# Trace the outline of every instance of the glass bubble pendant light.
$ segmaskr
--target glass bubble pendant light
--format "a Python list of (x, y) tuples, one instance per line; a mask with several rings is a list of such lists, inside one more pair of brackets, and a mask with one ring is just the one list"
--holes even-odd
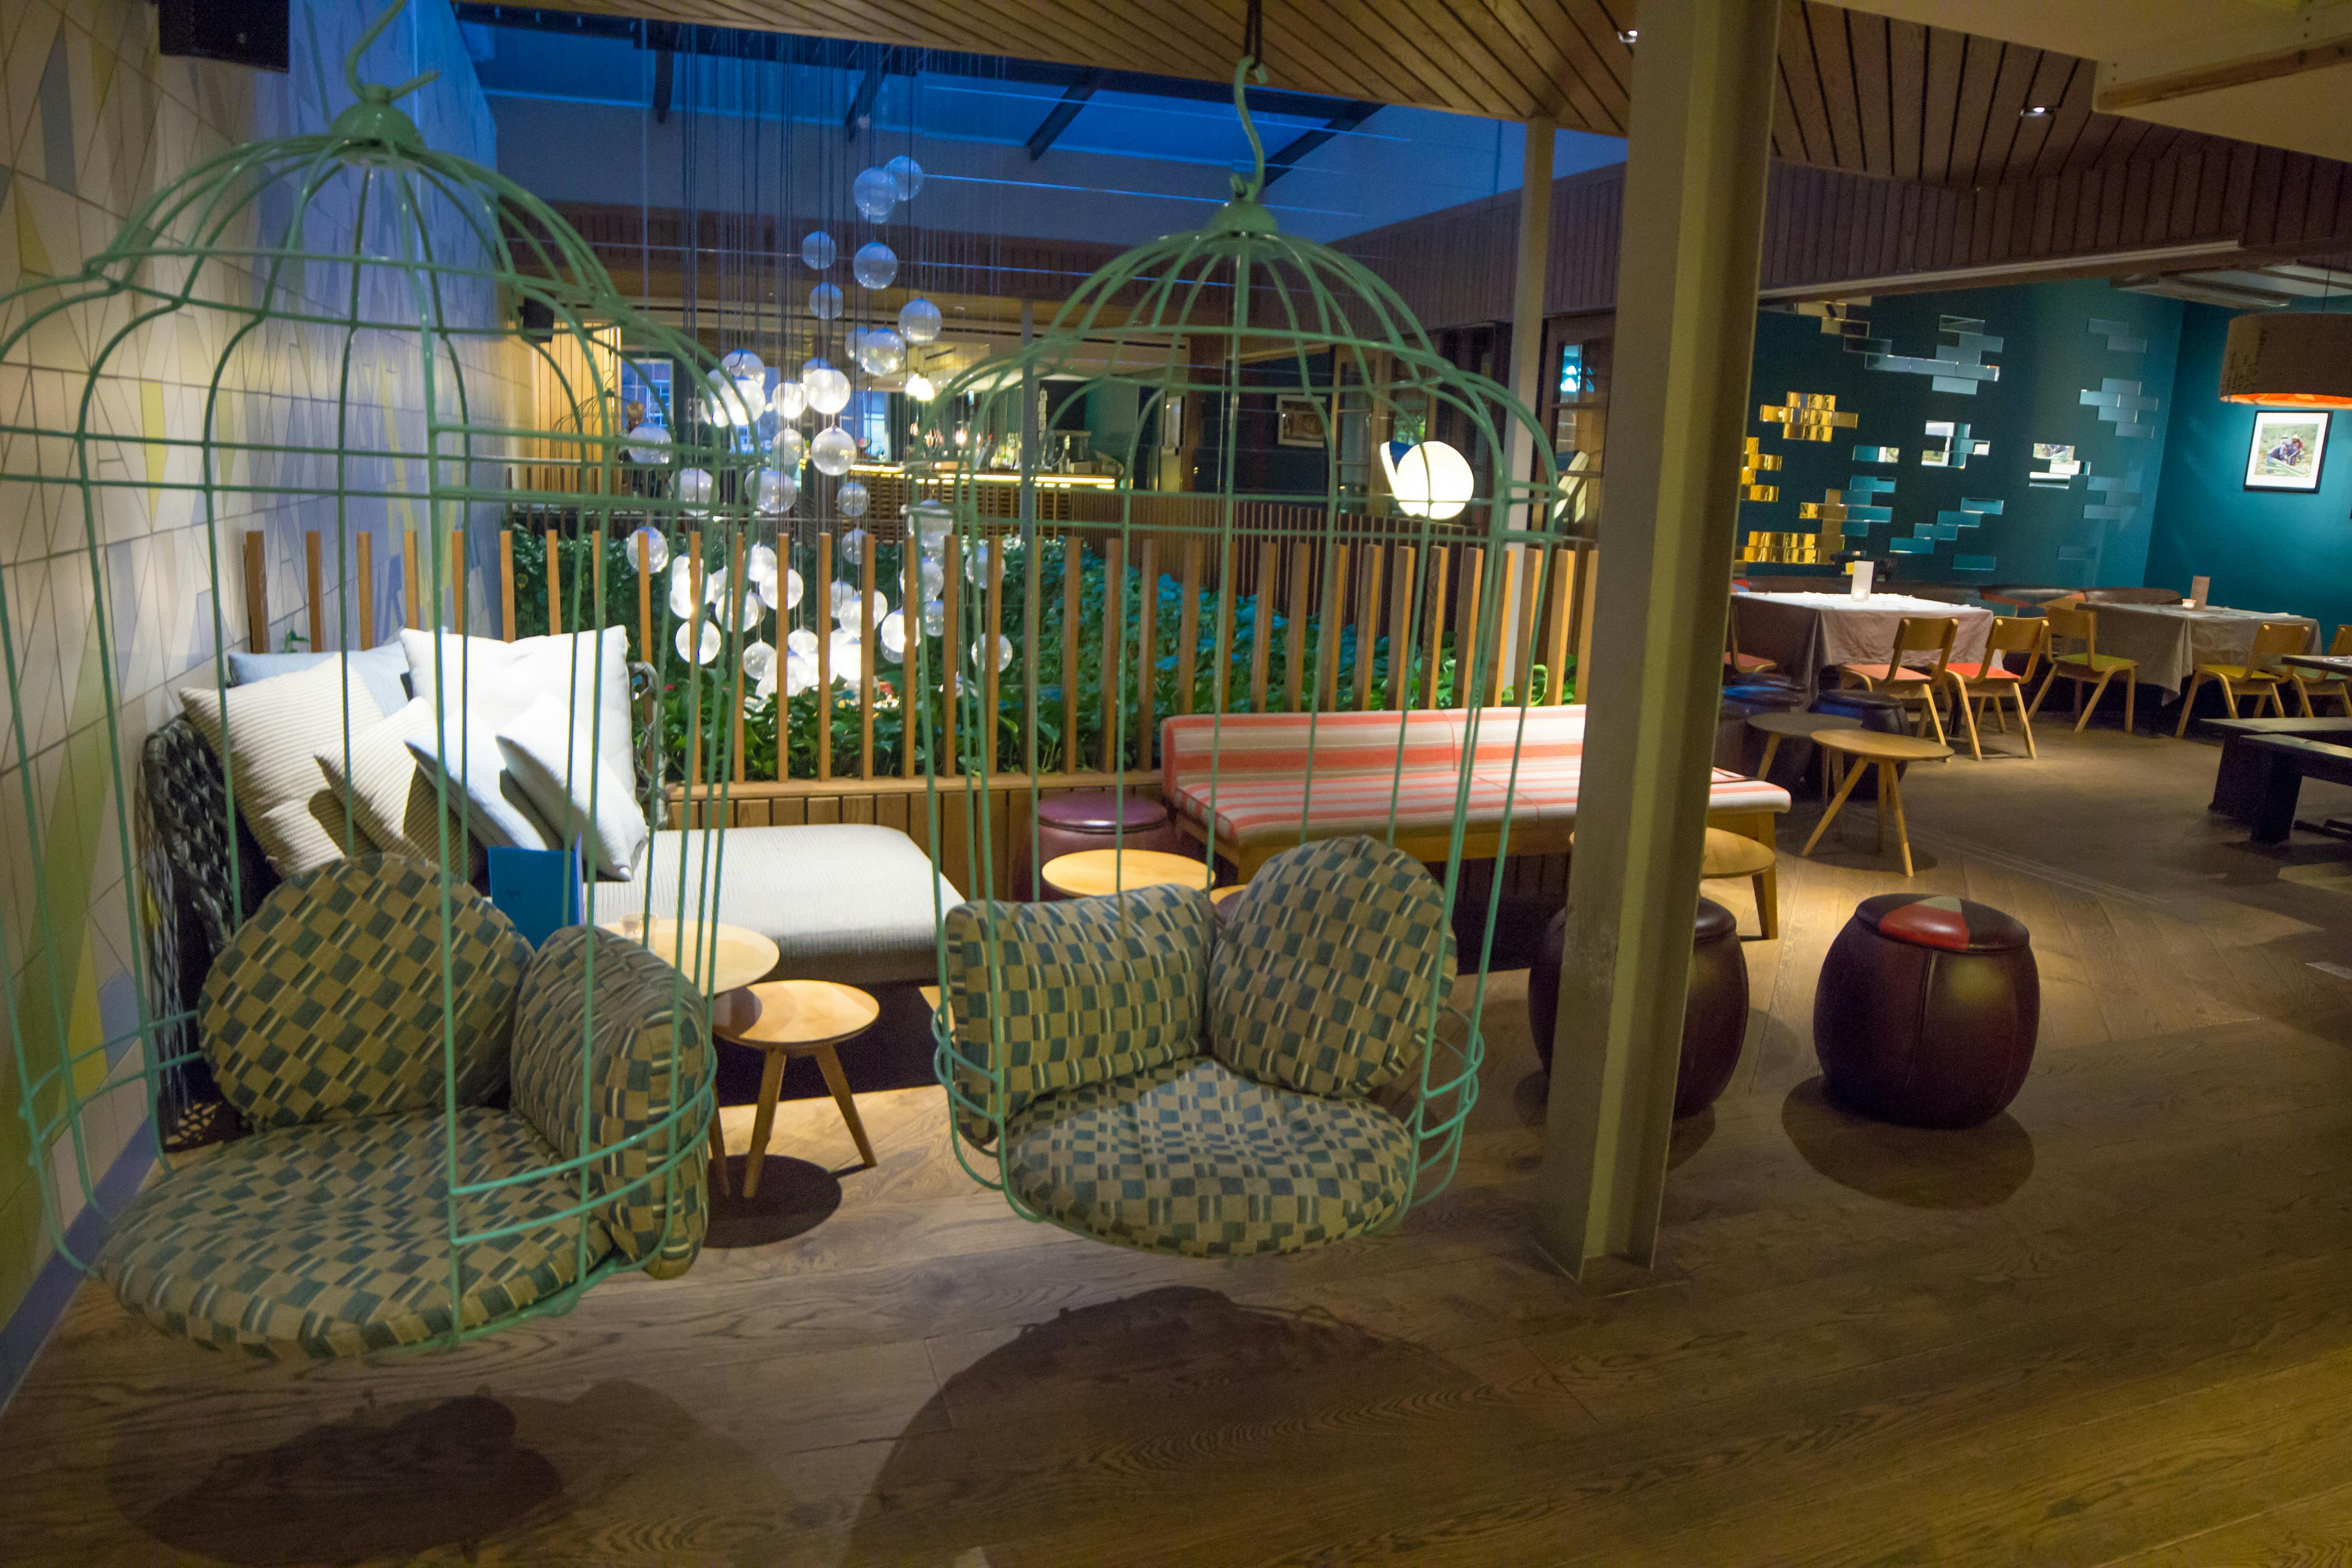
[(918, 162), (909, 155), (900, 154), (890, 159), (881, 167), (892, 179), (897, 195), (900, 200), (910, 200), (918, 195), (925, 181), (925, 173)]
[(898, 261), (894, 250), (879, 241), (872, 241), (861, 247), (853, 258), (853, 273), (859, 284), (869, 289), (878, 289), (887, 287), (896, 277), (898, 269)]
[(808, 298), (808, 307), (812, 315), (821, 320), (831, 321), (840, 317), (844, 309), (842, 290), (831, 282), (821, 282), (811, 289)]
[(828, 232), (819, 229), (809, 232), (801, 242), (800, 255), (804, 264), (812, 269), (820, 272), (829, 269), (838, 256), (835, 240)]
[(836, 426), (819, 432), (811, 444), (810, 459), (821, 473), (835, 477), (847, 473), (855, 459), (856, 449), (854, 441), (847, 432)]
[(909, 343), (927, 344), (937, 340), (942, 331), (943, 321), (938, 306), (927, 299), (919, 296), (908, 300), (900, 309), (898, 315), (898, 331)]
[(898, 198), (898, 192), (896, 181), (880, 167), (869, 167), (858, 174), (853, 184), (853, 200), (861, 216), (878, 223), (887, 219)]

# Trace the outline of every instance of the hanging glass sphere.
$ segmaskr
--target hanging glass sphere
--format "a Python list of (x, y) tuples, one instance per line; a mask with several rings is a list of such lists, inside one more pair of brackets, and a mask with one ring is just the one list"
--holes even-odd
[(835, 240), (828, 232), (819, 229), (807, 234), (801, 242), (800, 254), (803, 263), (813, 270), (822, 272), (830, 268), (838, 255)]
[(667, 464), (673, 456), (669, 445), (669, 432), (661, 425), (648, 421), (636, 426), (626, 434), (629, 444), (625, 454), (634, 462), (648, 465)]
[(916, 401), (927, 403), (936, 396), (937, 389), (934, 384), (927, 377), (919, 373), (908, 376), (904, 384), (904, 395)]
[(830, 321), (836, 319), (843, 313), (844, 298), (839, 287), (829, 282), (824, 282), (812, 287), (808, 298), (808, 307), (812, 315), (821, 320)]
[[(838, 512), (845, 518), (860, 518), (867, 512), (870, 503), (869, 492), (862, 481), (851, 479), (843, 482), (836, 491), (835, 502)], [(861, 529), (845, 537), (842, 543), (846, 550), (852, 538), (862, 540), (864, 536)]]
[(919, 550), (925, 557), (937, 558), (943, 554), (947, 540), (953, 530), (952, 516), (946, 503), (936, 500), (918, 500), (908, 507), (908, 530), (917, 540)]
[(762, 685), (772, 681), (776, 658), (776, 649), (762, 639), (747, 643), (742, 651), (740, 664), (745, 678), (755, 685)]
[(773, 547), (764, 543), (754, 543), (748, 550), (745, 562), (745, 574), (747, 582), (756, 584), (775, 575), (779, 566), (779, 561)]
[(817, 434), (810, 447), (810, 460), (819, 471), (832, 477), (838, 477), (848, 472), (855, 459), (856, 452), (855, 443), (847, 432), (837, 426), (830, 426)]
[(739, 382), (748, 379), (764, 380), (766, 367), (764, 363), (757, 353), (748, 349), (738, 349), (724, 355), (720, 362), (720, 368), (730, 378)]
[(877, 624), (877, 635), (879, 649), (883, 658), (894, 664), (903, 662), (906, 644), (906, 618), (902, 612), (895, 611)]
[(689, 633), (691, 629), (689, 624), (681, 623), (674, 636), (674, 644), (679, 658), (699, 665), (710, 664), (717, 657), (722, 645), (722, 634), (715, 624), (706, 619), (700, 623), (700, 637), (698, 645), (690, 641)]
[[(798, 483), (795, 475), (791, 469), (772, 467), (761, 469), (754, 483), (755, 505), (763, 515), (777, 516), (786, 512), (796, 502)], [(784, 443), (780, 436), (777, 445), (780, 455)], [(798, 432), (790, 432), (795, 438)]]
[(869, 289), (878, 289), (887, 287), (896, 277), (898, 269), (898, 258), (889, 247), (877, 240), (863, 245), (853, 257), (853, 273), (859, 284)]
[(643, 573), (656, 573), (663, 570), (669, 561), (669, 552), (666, 538), (660, 531), (647, 526), (634, 531), (627, 540), (626, 555), (632, 567)]
[[(865, 530), (857, 529), (843, 534), (836, 542), (836, 553), (845, 563), (853, 566), (862, 563), (868, 537)], [(849, 481), (841, 488), (845, 489), (848, 484), (856, 481)]]
[(797, 493), (797, 471), (806, 460), (807, 440), (798, 429), (787, 427), (779, 431), (772, 445), (772, 454), (775, 468), (793, 481), (793, 500)]
[(813, 689), (816, 682), (817, 669), (814, 651), (804, 654), (798, 652), (788, 653), (785, 661), (784, 692), (788, 698), (799, 695)]
[(925, 174), (919, 163), (910, 156), (900, 154), (890, 159), (881, 167), (891, 178), (898, 200), (910, 200), (918, 195), (925, 180)]
[(715, 622), (729, 630), (741, 631), (755, 628), (765, 616), (764, 597), (754, 585), (746, 589), (740, 596), (730, 595), (721, 599), (714, 595), (710, 616)]
[(870, 330), (861, 334), (856, 356), (862, 368), (871, 376), (886, 376), (898, 374), (905, 365), (906, 345), (898, 332), (887, 326)]
[(988, 576), (990, 564), (1003, 551), (1003, 545), (986, 539), (972, 542), (963, 555), (963, 570), (968, 581), (977, 585), (984, 584)]
[(860, 214), (877, 223), (887, 220), (899, 196), (898, 188), (893, 177), (879, 167), (869, 167), (858, 174), (853, 184), (853, 200)]
[(770, 410), (779, 421), (789, 422), (799, 417), (806, 405), (804, 389), (799, 382), (788, 379), (779, 381), (769, 399)]
[(908, 343), (926, 344), (938, 340), (944, 322), (937, 304), (919, 296), (908, 300), (898, 312), (898, 328)]
[(698, 414), (707, 424), (727, 426), (739, 426), (750, 423), (750, 413), (743, 407), (737, 384), (726, 376), (723, 372), (715, 370), (709, 373), (698, 405)]
[(845, 373), (828, 364), (820, 364), (819, 368), (805, 372), (802, 380), (809, 407), (820, 415), (831, 416), (840, 413), (848, 404), (851, 392), (850, 381)]
[(787, 568), (780, 574), (758, 580), (757, 590), (763, 603), (770, 608), (788, 611), (797, 606), (803, 595), (803, 581), (796, 571)]
[(682, 470), (677, 478), (677, 496), (678, 500), (688, 508), (702, 508), (709, 504), (713, 488), (713, 478), (708, 471), (698, 468)]
[[(1012, 661), (1013, 651), (1013, 645), (1010, 637), (1000, 635), (997, 639), (997, 653), (996, 668), (1000, 673), (1007, 668)], [(982, 655), (982, 644), (976, 640), (970, 650), (972, 662), (976, 668), (980, 666)]]
[(682, 618), (691, 614), (694, 607), (693, 563), (689, 557), (680, 556), (673, 559), (670, 564), (670, 577), (668, 605), (672, 614)]
[(936, 597), (926, 600), (922, 607), (922, 622), (925, 635), (934, 637), (943, 636), (946, 628), (946, 615), (943, 600)]
[(830, 641), (830, 658), (832, 680), (836, 685), (853, 684), (858, 679), (862, 663), (862, 645), (856, 632), (851, 628), (835, 631)]
[(943, 590), (946, 574), (943, 561), (936, 556), (927, 554), (920, 557), (919, 566), (919, 583), (925, 597), (937, 597)]

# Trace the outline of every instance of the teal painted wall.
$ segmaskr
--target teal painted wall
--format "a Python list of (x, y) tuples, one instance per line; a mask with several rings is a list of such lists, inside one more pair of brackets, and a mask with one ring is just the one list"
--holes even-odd
[(2174, 413), (2146, 580), (2186, 590), (2192, 575), (2209, 575), (2214, 602), (2256, 610), (2288, 610), (2315, 616), (2326, 628), (2352, 619), (2352, 411), (2336, 412), (2317, 491), (2308, 494), (2244, 490), (2242, 484), (2255, 408), (2221, 402), (2217, 395), (2220, 360), (2231, 312), (2215, 306), (2187, 306), (2177, 380), (2179, 401)]
[[(1956, 340), (1939, 330), (1946, 317), (1982, 320), (1979, 332), (2002, 341), (1980, 357), (2000, 374), (1969, 395), (1936, 388), (1930, 375), (1869, 369), (1852, 339), (1823, 333), (1821, 319), (1778, 311), (1759, 314), (1748, 429), (1784, 467), (1759, 479), (1780, 487), (1777, 502), (1740, 504), (1743, 531), (1813, 531), (1796, 509), (1836, 488), (1853, 500), (1888, 505), (1892, 521), (1845, 524), (1849, 545), (1893, 566), (1897, 582), (1973, 584), (2137, 585), (2142, 581), (2164, 466), (2184, 309), (2179, 302), (2116, 290), (2095, 280), (1879, 298), (1856, 310), (1891, 354), (1925, 359), (1948, 353)], [(1782, 402), (1787, 393), (1832, 394), (1859, 422), (1827, 444), (1783, 438), (1780, 426), (1755, 418), (1756, 405)], [(1989, 450), (1958, 468), (1921, 465), (1927, 421), (1964, 422)], [(2157, 406), (2137, 413), (2147, 432), (2134, 437), (2081, 400), (2111, 382), (2134, 383)], [(2072, 445), (2087, 468), (2063, 487), (2029, 484), (2034, 443)], [(1856, 446), (1897, 447), (1901, 461), (1892, 465), (1855, 461)], [(1999, 500), (2001, 510), (1969, 524), (1954, 519), (1969, 500)], [(1892, 496), (1853, 496), (1854, 478), (1893, 479)], [(2123, 323), (2131, 349), (2089, 329), (2092, 320)]]

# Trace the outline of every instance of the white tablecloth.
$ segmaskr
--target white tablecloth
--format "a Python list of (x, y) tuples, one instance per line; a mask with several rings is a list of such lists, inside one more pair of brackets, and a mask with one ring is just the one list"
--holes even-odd
[(1888, 658), (1899, 622), (1907, 617), (1956, 618), (1958, 622), (1952, 657), (1955, 663), (1980, 662), (1994, 616), (1989, 609), (1886, 593), (1860, 597), (1842, 593), (1735, 594), (1732, 605), (1741, 652), (1774, 659), (1785, 673), (1801, 679), (1817, 679), (1821, 670), (1847, 663), (1881, 664)]
[(2315, 638), (2316, 623), (2309, 617), (2284, 612), (2259, 612), (2213, 606), (2196, 611), (2182, 606), (2103, 604), (2087, 606), (2097, 613), (2097, 652), (2134, 659), (2138, 667), (2134, 675), (2139, 683), (2159, 686), (2177, 692), (2185, 686), (2199, 663), (2243, 665), (2258, 626), (2264, 623), (2299, 623), (2311, 627)]

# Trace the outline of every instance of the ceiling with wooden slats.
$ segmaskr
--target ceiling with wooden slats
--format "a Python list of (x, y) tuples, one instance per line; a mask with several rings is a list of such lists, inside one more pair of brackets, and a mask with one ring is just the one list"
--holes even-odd
[[(2185, 153), (2219, 139), (2094, 110), (2097, 66), (2074, 55), (1810, 0), (1784, 5), (1774, 153), (1787, 162), (1962, 188), (1995, 185)], [(1619, 32), (1638, 23), (1635, 0), (1264, 0), (1270, 85), (1295, 90), (1497, 118), (1550, 117), (1568, 128), (1622, 137), (1626, 126), (1633, 52)], [(1030, 58), (1088, 67), (1226, 81), (1241, 49), (1246, 0), (568, 0), (571, 10)]]

